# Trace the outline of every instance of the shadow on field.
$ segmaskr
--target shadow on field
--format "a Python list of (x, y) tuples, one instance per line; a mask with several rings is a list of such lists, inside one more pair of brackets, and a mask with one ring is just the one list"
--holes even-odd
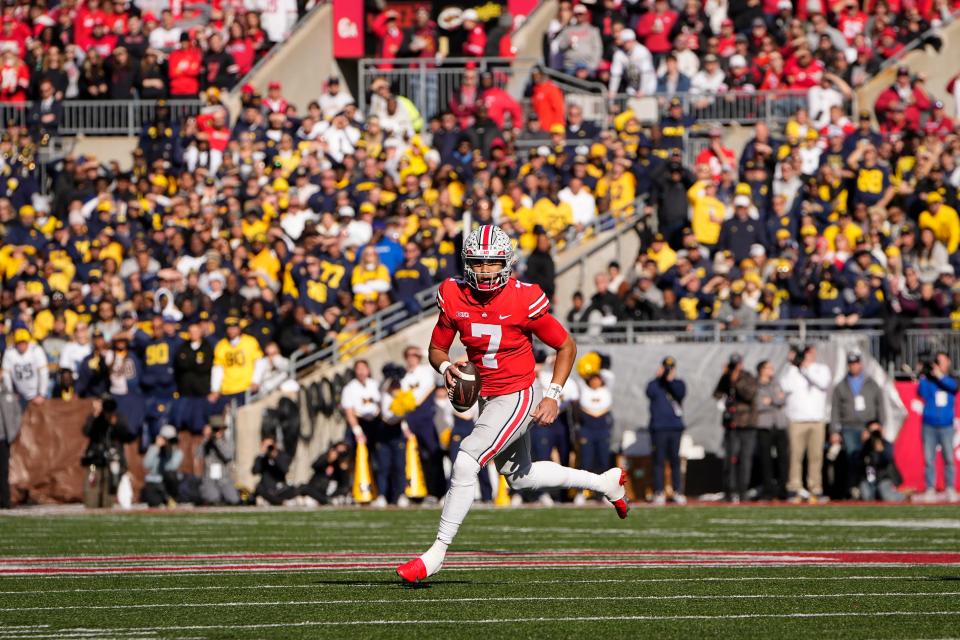
[(321, 585), (356, 586), (377, 586), (390, 587), (392, 586), (409, 589), (429, 589), (436, 584), (441, 586), (446, 585), (458, 585), (477, 584), (473, 582), (461, 580), (446, 580), (436, 583), (418, 583), (412, 584), (404, 583), (395, 579), (387, 579), (383, 580), (315, 580), (310, 582), (310, 584)]
[(960, 581), (960, 576), (954, 575), (945, 575), (943, 576), (931, 576), (925, 579), (928, 581)]

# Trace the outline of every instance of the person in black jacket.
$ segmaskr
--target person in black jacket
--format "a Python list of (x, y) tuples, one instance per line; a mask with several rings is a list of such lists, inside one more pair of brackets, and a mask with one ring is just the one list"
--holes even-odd
[(654, 453), (653, 479), (654, 491), (654, 504), (661, 505), (665, 503), (664, 488), (665, 461), (670, 463), (674, 502), (685, 505), (686, 499), (682, 492), (679, 451), (682, 434), (685, 428), (681, 406), (686, 394), (686, 386), (684, 381), (676, 378), (676, 359), (667, 356), (662, 362), (656, 373), (656, 377), (647, 384), (646, 392), (649, 402), (650, 418), (649, 427)]
[(332, 445), (329, 449), (315, 460), (312, 466), (314, 473), (310, 481), (300, 487), (300, 494), (314, 500), (319, 504), (337, 504), (345, 501), (351, 490), (350, 477), (350, 449), (347, 443), (341, 441)]
[(725, 483), (729, 500), (738, 504), (749, 488), (753, 459), (756, 443), (756, 414), (753, 403), (757, 392), (757, 380), (749, 371), (745, 370), (742, 358), (739, 354), (732, 354), (714, 391), (714, 397), (723, 402), (725, 407), (723, 417), (725, 460)]
[(277, 444), (274, 438), (263, 438), (261, 445), (261, 454), (256, 458), (251, 473), (262, 476), (254, 492), (258, 500), (262, 499), (271, 505), (280, 506), (287, 500), (297, 497), (300, 492), (298, 488), (286, 483), (286, 476), (289, 470), (291, 459)]
[(893, 445), (883, 437), (881, 423), (875, 421), (871, 423), (863, 433), (863, 445), (859, 451), (860, 499), (868, 501), (877, 500), (881, 501), (900, 502), (905, 500), (905, 496), (895, 489), (902, 480), (893, 458)]
[(536, 246), (527, 259), (524, 281), (539, 285), (546, 295), (548, 299), (552, 300), (555, 292), (555, 278), (556, 268), (551, 252), (551, 240), (541, 227), (537, 235)]
[(172, 421), (180, 429), (187, 429), (194, 433), (200, 433), (208, 423), (211, 407), (209, 402), (211, 371), (213, 363), (213, 348), (208, 340), (204, 339), (202, 326), (195, 322), (188, 325), (188, 340), (182, 344), (175, 355), (174, 370), (177, 389), (179, 396), (175, 401), (173, 410)]
[(84, 504), (89, 508), (108, 508), (112, 506), (112, 495), (115, 495), (122, 475), (128, 470), (124, 452), (124, 443), (134, 440), (136, 436), (130, 433), (125, 419), (117, 409), (117, 402), (108, 395), (102, 399), (94, 401), (93, 414), (87, 420), (83, 428), (83, 433), (89, 440), (88, 446), (81, 459), (81, 464), (88, 468), (88, 476), (84, 484)]
[(689, 224), (687, 191), (693, 183), (693, 179), (678, 160), (672, 160), (666, 165), (666, 170), (659, 179), (656, 200), (656, 207), (658, 219), (658, 231), (665, 237), (672, 248), (679, 249), (682, 245), (682, 229)]

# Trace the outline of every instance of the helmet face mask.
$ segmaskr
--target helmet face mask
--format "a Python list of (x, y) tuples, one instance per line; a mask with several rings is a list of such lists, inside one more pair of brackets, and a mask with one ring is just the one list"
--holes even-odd
[[(505, 232), (493, 225), (484, 225), (471, 232), (464, 243), (462, 254), (464, 265), (464, 279), (474, 290), (486, 292), (495, 291), (505, 286), (512, 274), (515, 259), (512, 242)], [(489, 265), (496, 265), (500, 268), (491, 269)]]

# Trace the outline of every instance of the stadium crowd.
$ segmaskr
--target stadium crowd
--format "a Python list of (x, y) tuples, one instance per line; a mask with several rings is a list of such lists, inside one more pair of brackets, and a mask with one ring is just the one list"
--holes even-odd
[[(0, 135), (0, 209), (4, 376), (23, 404), (51, 398), (110, 397), (128, 433), (146, 451), (170, 440), (166, 426), (202, 433), (222, 407), (253, 392), (289, 386), (289, 360), (361, 336), (360, 322), (397, 301), (419, 310), (415, 295), (460, 270), (459, 251), (466, 212), (474, 223), (497, 222), (522, 249), (521, 273), (553, 295), (553, 249), (590, 234), (602, 214), (641, 216), (644, 247), (635, 264), (598, 276), (595, 295), (575, 302), (569, 319), (603, 332), (622, 319), (721, 319), (730, 327), (749, 327), (762, 320), (821, 316), (847, 328), (867, 319), (938, 318), (960, 313), (954, 284), (960, 234), (957, 206), (959, 136), (941, 103), (906, 69), (875, 106), (879, 129), (865, 110), (852, 123), (843, 104), (854, 81), (839, 72), (808, 74), (809, 105), (797, 109), (781, 133), (761, 123), (739, 157), (723, 144), (722, 130), (708, 130), (710, 143), (689, 167), (681, 161), (697, 119), (680, 100), (668, 102), (661, 123), (647, 127), (628, 109), (606, 127), (597, 126), (543, 73), (532, 74), (529, 113), (500, 87), (494, 74), (467, 68), (447, 110), (423, 113), (385, 77), (372, 81), (368, 104), (356, 105), (338, 77), (331, 77), (302, 114), (273, 82), (264, 96), (245, 86), (235, 122), (218, 94), (244, 72), (222, 55), (209, 65), (221, 44), (237, 64), (232, 38), (280, 39), (292, 22), (274, 31), (257, 25), (267, 17), (214, 7), (204, 28), (192, 32), (168, 13), (140, 38), (145, 61), (154, 48), (169, 59), (189, 52), (195, 79), (176, 91), (168, 69), (138, 76), (162, 96), (204, 95), (202, 113), (178, 120), (163, 102), (142, 132), (129, 172), (91, 156), (67, 158), (54, 168), (49, 196), (43, 195), (35, 142), (58, 128), (59, 74), (4, 73), (26, 97), (38, 96), (29, 127), (7, 127)], [(48, 58), (76, 57), (93, 34), (114, 33), (115, 46), (103, 56), (132, 55), (133, 46), (119, 46), (149, 18), (126, 7), (89, 0), (80, 8), (63, 2), (50, 26), (37, 6), (5, 3), (3, 33), (21, 32), (24, 46), (3, 55), (5, 66), (44, 68)], [(655, 51), (648, 19), (672, 12), (662, 0), (636, 21), (632, 6), (606, 0), (602, 8), (561, 3), (559, 22), (567, 28), (590, 21), (617, 32), (614, 49), (601, 52), (627, 80), (612, 92), (664, 82), (669, 91), (681, 91), (680, 64), (699, 65), (699, 54), (681, 55), (695, 38), (670, 38), (665, 51)], [(827, 27), (799, 24), (815, 62), (803, 63), (804, 44), (753, 35), (742, 54), (711, 58), (712, 29), (693, 0), (682, 22), (701, 35), (704, 69), (691, 75), (716, 80), (741, 56), (756, 66), (760, 51), (793, 46), (789, 65), (817, 65)], [(435, 24), (421, 11), (413, 26), (401, 30), (386, 11), (380, 20), (394, 56), (438, 47)], [(473, 57), (509, 45), (509, 25), (481, 26), (469, 10), (459, 14), (459, 48)], [(651, 80), (634, 66), (644, 48), (662, 69)], [(733, 48), (745, 46), (736, 34), (760, 29), (753, 16), (733, 29)], [(884, 29), (916, 30), (910, 8)], [(774, 32), (782, 24), (755, 5), (749, 8)], [(153, 34), (173, 31), (167, 47), (155, 46)], [(103, 75), (88, 87), (114, 88), (112, 76)], [(127, 9), (126, 21), (101, 18)], [(432, 491), (442, 483), (428, 468)], [(22, 32), (28, 14), (36, 33)], [(173, 462), (151, 455), (154, 466)], [(716, 34), (731, 28), (722, 18)]]
[(181, 98), (195, 98), (203, 91), (218, 92), (232, 88), (274, 44), (284, 41), (308, 5), (292, 0), (265, 3), (251, 2), (169, 2), (117, 0), (65, 0), (55, 3), (9, 0), (3, 3), (0, 31), (0, 103), (20, 103), (29, 100), (87, 100)]

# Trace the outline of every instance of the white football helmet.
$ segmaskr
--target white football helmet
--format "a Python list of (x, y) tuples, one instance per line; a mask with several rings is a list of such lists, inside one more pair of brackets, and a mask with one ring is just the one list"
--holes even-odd
[[(496, 225), (483, 225), (471, 232), (464, 243), (462, 254), (464, 265), (464, 278), (469, 285), (479, 291), (494, 291), (505, 286), (511, 275), (516, 261), (512, 243), (508, 235)], [(474, 265), (492, 261), (502, 262), (503, 267), (498, 271), (487, 273), (479, 273), (473, 270)]]

